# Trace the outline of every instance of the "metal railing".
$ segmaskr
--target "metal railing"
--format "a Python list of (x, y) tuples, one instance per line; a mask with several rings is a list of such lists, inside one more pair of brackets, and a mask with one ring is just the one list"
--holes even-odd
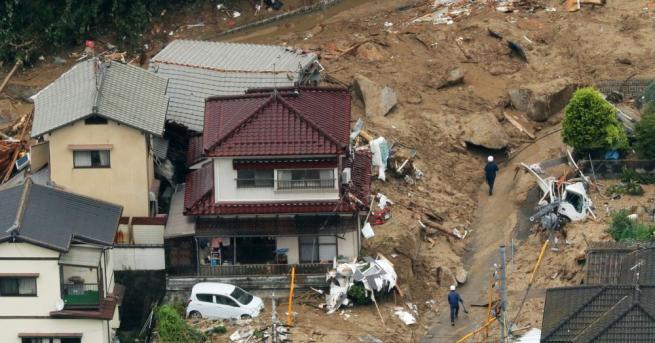
[(334, 188), (335, 182), (334, 177), (329, 179), (316, 179), (294, 180), (277, 180), (277, 189), (282, 190), (309, 189), (327, 189)]
[[(199, 269), (199, 276), (206, 277), (239, 276), (261, 276), (282, 275), (289, 274), (293, 265), (287, 264), (244, 264), (242, 265), (223, 265), (217, 266), (201, 265)], [(331, 268), (332, 264), (310, 263), (296, 265), (296, 274), (324, 274)]]
[(100, 295), (99, 288), (97, 283), (63, 283), (63, 299), (66, 306), (79, 306), (98, 305), (100, 302)]

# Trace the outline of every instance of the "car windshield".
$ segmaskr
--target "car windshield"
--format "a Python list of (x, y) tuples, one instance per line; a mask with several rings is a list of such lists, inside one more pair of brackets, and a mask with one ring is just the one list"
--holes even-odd
[(231, 297), (235, 299), (240, 303), (244, 305), (248, 304), (252, 301), (253, 297), (252, 295), (246, 292), (240, 288), (236, 287), (230, 295)]

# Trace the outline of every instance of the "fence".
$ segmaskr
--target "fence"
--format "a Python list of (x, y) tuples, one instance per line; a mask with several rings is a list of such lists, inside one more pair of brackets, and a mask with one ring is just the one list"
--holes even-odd
[(653, 80), (651, 79), (630, 79), (626, 80), (606, 80), (599, 82), (596, 86), (601, 93), (608, 94), (613, 91), (621, 93), (627, 98), (636, 98), (642, 95), (645, 89)]
[[(261, 276), (282, 275), (289, 274), (293, 265), (285, 264), (245, 264), (243, 265), (225, 265), (217, 266), (201, 265), (199, 269), (199, 276), (204, 277), (241, 276)], [(296, 274), (324, 274), (331, 268), (331, 264), (310, 263), (295, 265), (296, 269)]]
[(633, 169), (639, 173), (655, 173), (655, 160), (582, 160), (577, 162), (579, 166), (586, 175), (590, 176), (595, 173), (596, 177), (601, 178), (618, 178), (621, 176), (623, 168)]

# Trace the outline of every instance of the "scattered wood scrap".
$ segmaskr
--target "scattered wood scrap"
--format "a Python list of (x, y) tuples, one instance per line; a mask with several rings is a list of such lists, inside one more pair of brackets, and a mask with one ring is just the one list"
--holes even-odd
[(526, 129), (514, 118), (510, 115), (506, 113), (503, 113), (505, 119), (518, 129), (520, 132), (524, 133), (529, 137), (534, 140), (535, 136)]

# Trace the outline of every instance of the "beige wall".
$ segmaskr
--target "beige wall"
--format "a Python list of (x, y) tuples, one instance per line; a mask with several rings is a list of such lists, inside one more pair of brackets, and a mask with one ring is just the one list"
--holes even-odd
[[(338, 255), (348, 258), (356, 258), (358, 252), (357, 231), (352, 231), (344, 234), (344, 239), (337, 239), (337, 249)], [(299, 264), (299, 241), (297, 236), (292, 236), (290, 237), (276, 237), (276, 249), (285, 248), (289, 249), (287, 256), (289, 264)]]
[[(4, 260), (0, 262), (0, 273), (38, 273), (37, 282), (37, 297), (0, 297), (0, 316), (4, 315), (23, 316), (48, 316), (50, 311), (54, 311), (57, 300), (61, 298), (60, 286), (59, 267), (58, 263), (59, 253), (54, 251), (42, 248), (26, 243), (6, 243), (0, 244), (0, 257), (16, 257), (23, 258), (28, 257), (53, 258), (48, 260)], [(11, 309), (11, 314), (6, 310)], [(0, 342), (5, 342), (1, 338)]]
[(337, 239), (337, 245), (338, 255), (343, 256), (347, 258), (353, 258), (357, 257), (358, 253), (358, 244), (357, 240), (358, 230), (354, 231), (351, 231), (344, 234), (344, 239)]
[[(41, 258), (37, 260), (4, 260), (0, 262), (0, 273), (38, 273), (37, 282), (37, 297), (0, 297), (0, 342), (20, 343), (18, 333), (82, 333), (82, 343), (96, 343), (94, 342), (109, 343), (108, 337), (109, 321), (93, 319), (56, 319), (48, 318), (51, 311), (55, 311), (57, 301), (61, 298), (59, 268), (59, 252), (43, 248), (27, 243), (12, 243), (6, 242), (0, 244), (0, 258)], [(111, 250), (107, 250), (107, 272), (106, 277), (113, 279), (113, 263), (111, 257)], [(5, 319), (4, 316), (26, 317), (30, 318)], [(115, 315), (115, 322), (119, 323), (116, 311)], [(85, 271), (89, 268), (80, 268)], [(113, 289), (113, 284), (109, 287)]]
[(36, 319), (0, 319), (0, 342), (5, 343), (21, 343), (18, 333), (82, 333), (81, 343), (109, 343), (108, 334), (108, 321), (88, 319), (52, 319), (48, 318)]
[[(218, 202), (264, 201), (286, 201), (303, 200), (307, 201), (316, 200), (339, 200), (338, 180), (335, 180), (335, 186), (331, 189), (288, 190), (275, 190), (273, 187), (269, 188), (237, 188), (237, 171), (233, 167), (232, 158), (216, 158), (214, 161), (214, 169), (215, 185), (219, 188), (214, 200)], [(337, 170), (335, 167), (334, 175), (337, 176)], [(277, 170), (274, 174), (274, 178), (277, 178)]]
[[(68, 191), (122, 205), (123, 209), (123, 216), (149, 216), (148, 203), (149, 182), (152, 174), (153, 165), (146, 165), (152, 163), (147, 150), (146, 141), (146, 136), (137, 130), (111, 121), (106, 125), (86, 125), (82, 120), (56, 130), (49, 135), (51, 179), (58, 185), (63, 187)], [(68, 145), (81, 145), (83, 144), (109, 144), (114, 145), (110, 152), (110, 168), (73, 168), (73, 152)]]
[(276, 249), (284, 248), (288, 248), (289, 250), (287, 254), (288, 264), (299, 264), (299, 243), (297, 235), (292, 237), (276, 237)]

